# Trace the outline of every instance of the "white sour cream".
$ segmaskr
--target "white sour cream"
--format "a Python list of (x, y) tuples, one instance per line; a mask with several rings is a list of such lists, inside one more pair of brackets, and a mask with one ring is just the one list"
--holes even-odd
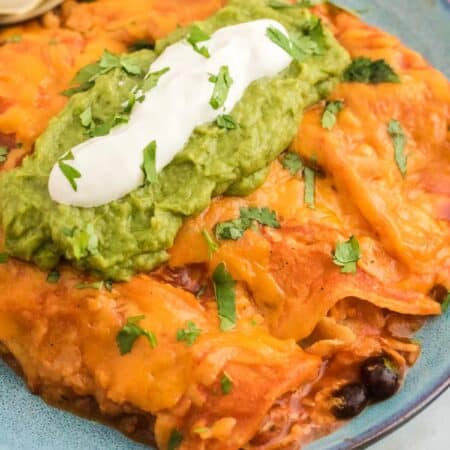
[[(73, 148), (74, 159), (66, 162), (80, 172), (81, 178), (76, 179), (77, 191), (73, 189), (57, 164), (51, 170), (48, 187), (51, 198), (59, 203), (81, 207), (96, 207), (121, 198), (143, 184), (143, 149), (152, 141), (156, 141), (156, 168), (158, 172), (173, 160), (175, 155), (183, 149), (196, 126), (215, 121), (219, 115), (230, 113), (251, 83), (264, 77), (273, 77), (289, 66), (293, 59), (266, 36), (267, 27), (274, 27), (287, 35), (286, 29), (277, 21), (263, 19), (220, 29), (212, 35), (210, 40), (199, 43), (199, 47), (207, 47), (211, 58), (206, 58), (195, 51), (187, 41), (182, 41), (167, 48), (151, 65), (149, 72), (156, 72), (168, 67), (169, 71), (161, 76), (156, 87), (147, 93), (144, 102), (136, 104), (128, 123), (112, 129), (109, 135), (93, 138)], [(210, 74), (217, 75), (222, 66), (227, 66), (233, 81), (224, 106), (216, 111), (209, 105), (215, 85), (209, 80)]]

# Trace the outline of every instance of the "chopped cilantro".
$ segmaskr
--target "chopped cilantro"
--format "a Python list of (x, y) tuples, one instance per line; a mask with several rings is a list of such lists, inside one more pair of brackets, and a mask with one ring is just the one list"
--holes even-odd
[(293, 152), (287, 152), (283, 158), (281, 160), (283, 167), (287, 170), (293, 175), (297, 174), (299, 171), (303, 170), (303, 163), (299, 155)]
[(195, 323), (191, 321), (186, 321), (186, 328), (178, 330), (176, 335), (177, 341), (184, 342), (189, 346), (192, 346), (200, 335), (202, 330), (198, 328)]
[(323, 55), (327, 46), (325, 32), (321, 20), (315, 17), (310, 20), (309, 28), (306, 35), (302, 34), (300, 36), (295, 33), (291, 37), (292, 40), (297, 50), (296, 51), (297, 55), (296, 59), (301, 62), (307, 55)]
[(3, 252), (1, 253), (0, 254), (0, 264), (5, 264), (7, 263), (9, 259), (9, 255), (7, 253)]
[(270, 26), (266, 32), (267, 37), (275, 44), (282, 48), (287, 53), (295, 59), (296, 58), (295, 53), (295, 49), (294, 45), (288, 36), (287, 36), (281, 31), (277, 28)]
[(236, 129), (238, 126), (235, 120), (231, 115), (225, 114), (224, 115), (220, 115), (216, 120), (217, 125), (221, 128), (226, 129)]
[(315, 171), (308, 167), (304, 167), (304, 202), (311, 208), (315, 208)]
[(144, 161), (142, 166), (145, 177), (145, 182), (149, 184), (157, 182), (156, 159), (156, 150), (157, 148), (156, 141), (152, 141), (143, 151), (144, 155)]
[(206, 41), (212, 37), (210, 35), (202, 30), (195, 24), (191, 29), (189, 34), (187, 38), (188, 43), (191, 45), (196, 52), (209, 59), (210, 54), (206, 46), (198, 47), (198, 43)]
[(58, 282), (60, 278), (60, 274), (59, 271), (55, 270), (50, 272), (49, 273), (47, 277), (47, 282), (51, 284), (54, 284)]
[(2, 163), (6, 161), (8, 153), (8, 147), (2, 145), (1, 147), (0, 145), (0, 163)]
[(447, 311), (450, 305), (450, 291), (448, 291), (446, 296), (442, 304), (441, 303), (441, 307), (442, 313), (448, 312)]
[(74, 160), (73, 152), (69, 152), (58, 161), (58, 165), (62, 173), (66, 178), (74, 191), (77, 191), (77, 187), (76, 180), (77, 179), (81, 178), (81, 173), (76, 169), (71, 166), (63, 161)]
[(87, 256), (96, 254), (98, 251), (98, 237), (92, 224), (88, 224), (85, 229), (79, 229), (75, 231), (73, 235), (74, 243), (73, 249), (74, 253), (74, 256), (77, 260)]
[(355, 82), (375, 84), (384, 83), (399, 83), (400, 79), (398, 75), (387, 62), (381, 59), (373, 61), (368, 58), (360, 57), (352, 61), (349, 67), (348, 66), (344, 73), (344, 81), (351, 82)]
[(226, 268), (225, 263), (220, 263), (216, 268), (213, 274), (213, 280), (215, 295), (218, 307), (218, 314), (220, 322), (220, 329), (223, 331), (227, 331), (234, 328), (236, 324), (235, 286), (235, 282)]
[(357, 263), (360, 258), (360, 247), (357, 239), (352, 235), (349, 240), (345, 242), (339, 242), (336, 246), (335, 251), (333, 255), (333, 263), (341, 267), (341, 273), (356, 273), (357, 267)]
[(221, 378), (221, 382), (220, 380), (221, 385), (221, 389), (223, 394), (226, 395), (230, 394), (232, 390), (233, 386), (233, 382), (226, 372), (224, 372)]
[(120, 64), (123, 69), (126, 72), (131, 75), (141, 75), (141, 68), (130, 60), (130, 59), (124, 56), (120, 58)]
[(161, 77), (166, 73), (170, 71), (170, 67), (166, 67), (166, 68), (159, 70), (161, 71), (151, 72), (146, 75), (144, 79), (143, 88), (144, 92), (147, 92), (155, 87), (158, 83)]
[(77, 83), (82, 84), (89, 82), (95, 83), (94, 82), (94, 81), (99, 75), (101, 69), (98, 62), (96, 63), (89, 64), (80, 69), (76, 75), (73, 81)]
[(326, 39), (321, 20), (317, 19), (311, 22), (312, 26), (307, 34), (302, 34), (298, 36), (294, 34), (290, 37), (285, 35), (282, 31), (272, 26), (267, 29), (266, 34), (270, 40), (288, 53), (293, 58), (299, 62), (301, 62), (309, 55), (319, 55), (323, 54), (326, 44)]
[(171, 432), (167, 446), (167, 450), (177, 450), (181, 444), (183, 440), (183, 435), (177, 430), (175, 429)]
[(216, 225), (215, 230), (216, 237), (219, 239), (226, 239), (237, 240), (241, 238), (246, 230), (250, 228), (255, 221), (262, 225), (279, 229), (280, 225), (275, 212), (265, 207), (261, 208), (255, 207), (250, 207), (248, 208), (240, 208), (240, 218), (233, 220), (220, 223)]
[(99, 290), (103, 288), (104, 286), (104, 282), (102, 281), (96, 281), (98, 282), (88, 283), (79, 283), (75, 285), (75, 288), (78, 289), (94, 289)]
[(78, 86), (71, 88), (68, 89), (61, 92), (61, 95), (65, 96), (70, 97), (75, 94), (89, 90), (90, 88), (94, 86), (95, 82), (91, 81), (90, 81), (83, 83)]
[(113, 70), (119, 68), (131, 75), (142, 75), (141, 67), (134, 63), (132, 57), (126, 55), (122, 56), (115, 55), (107, 50), (105, 50), (101, 58), (98, 62), (90, 64), (79, 70), (72, 82), (77, 85), (62, 92), (61, 94), (67, 96), (73, 95), (79, 92), (83, 92), (90, 89), (95, 84), (95, 80), (100, 76)]
[(214, 83), (214, 88), (212, 96), (210, 100), (210, 105), (216, 110), (220, 108), (225, 104), (230, 88), (233, 83), (233, 79), (230, 75), (228, 66), (222, 66), (219, 71), (218, 75), (212, 75), (208, 78), (210, 82)]
[(140, 316), (129, 317), (126, 324), (123, 327), (118, 333), (116, 337), (116, 342), (118, 346), (121, 356), (131, 352), (133, 346), (136, 340), (141, 336), (146, 337), (150, 344), (153, 349), (157, 346), (157, 340), (155, 335), (151, 332), (142, 328), (137, 324), (146, 317), (142, 315)]
[(325, 108), (322, 115), (321, 123), (323, 128), (330, 130), (333, 128), (336, 123), (338, 113), (344, 108), (344, 102), (339, 100), (333, 101), (327, 101)]
[(388, 125), (387, 129), (389, 134), (392, 139), (394, 147), (394, 158), (397, 165), (403, 177), (407, 175), (407, 157), (404, 152), (406, 143), (406, 138), (400, 122), (394, 119), (391, 119)]
[(218, 239), (237, 240), (241, 238), (246, 230), (250, 228), (252, 224), (252, 221), (247, 219), (236, 219), (234, 220), (228, 221), (217, 224), (215, 228), (215, 234)]
[(202, 235), (204, 238), (208, 248), (208, 254), (210, 260), (212, 256), (218, 249), (218, 245), (210, 234), (206, 229), (202, 229)]
[(102, 70), (99, 72), (105, 73), (109, 72), (111, 70), (120, 66), (120, 56), (116, 55), (105, 49), (103, 53), (99, 62), (99, 66)]
[(257, 207), (250, 207), (246, 208), (240, 208), (240, 218), (245, 219), (253, 220), (257, 222), (262, 225), (274, 228), (280, 228), (280, 224), (278, 220), (275, 212), (266, 207), (259, 208)]

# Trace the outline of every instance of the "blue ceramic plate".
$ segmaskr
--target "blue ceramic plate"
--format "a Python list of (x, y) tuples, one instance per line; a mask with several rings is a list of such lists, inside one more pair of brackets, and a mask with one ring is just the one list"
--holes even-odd
[[(37, 397), (30, 394), (20, 379), (13, 375), (9, 369), (0, 363), (0, 450), (143, 450), (149, 447), (133, 443), (116, 431), (96, 423), (82, 419), (65, 412), (48, 407)], [(447, 349), (450, 338), (450, 311), (446, 316), (430, 320), (416, 337), (423, 343), (423, 351), (419, 362), (412, 368), (401, 392), (392, 399), (368, 408), (365, 412), (335, 433), (308, 446), (307, 450), (349, 450), (361, 447), (380, 438), (411, 418), (444, 391), (450, 385), (450, 354)], [(450, 0), (342, 0), (338, 3), (362, 12), (363, 18), (368, 22), (378, 26), (400, 37), (406, 44), (422, 53), (436, 67), (450, 77)]]

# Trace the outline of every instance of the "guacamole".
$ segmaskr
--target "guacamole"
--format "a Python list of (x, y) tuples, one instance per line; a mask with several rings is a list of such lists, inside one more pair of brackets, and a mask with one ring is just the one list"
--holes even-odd
[[(33, 262), (43, 269), (52, 269), (64, 258), (80, 269), (87, 270), (109, 279), (124, 280), (137, 271), (148, 271), (167, 260), (167, 252), (185, 218), (200, 212), (209, 205), (212, 197), (220, 195), (246, 195), (264, 182), (270, 164), (289, 144), (295, 136), (303, 109), (328, 95), (349, 62), (349, 56), (326, 29), (321, 36), (323, 49), (315, 54), (306, 55), (302, 63), (294, 61), (289, 68), (274, 78), (259, 80), (251, 84), (231, 114), (239, 125), (236, 129), (223, 129), (214, 124), (206, 124), (196, 128), (185, 147), (159, 174), (157, 182), (142, 186), (120, 200), (95, 208), (78, 208), (55, 203), (48, 195), (48, 177), (53, 166), (68, 150), (89, 138), (89, 133), (80, 120), (80, 114), (92, 104), (92, 115), (98, 123), (107, 123), (120, 114), (138, 79), (143, 77), (152, 62), (167, 46), (185, 37), (191, 28), (182, 28), (156, 44), (155, 51), (144, 50), (125, 56), (129, 64), (140, 67), (141, 76), (116, 68), (98, 77), (91, 89), (74, 95), (64, 110), (50, 122), (49, 127), (37, 141), (33, 155), (25, 159), (21, 167), (0, 176), (0, 210), (6, 249), (11, 255)], [(263, 18), (271, 18), (283, 24), (290, 32), (307, 36), (318, 20), (305, 9), (272, 9), (262, 0), (231, 0), (228, 5), (206, 21), (198, 23), (202, 30), (211, 33), (222, 27)], [(111, 178), (110, 183), (122, 175), (118, 173)]]

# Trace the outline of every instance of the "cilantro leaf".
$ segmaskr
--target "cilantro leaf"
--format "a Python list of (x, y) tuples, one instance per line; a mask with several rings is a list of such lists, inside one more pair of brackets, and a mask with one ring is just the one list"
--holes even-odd
[(157, 346), (157, 340), (155, 335), (151, 332), (142, 328), (137, 324), (146, 317), (142, 315), (128, 318), (126, 323), (116, 336), (116, 342), (118, 346), (121, 356), (131, 352), (133, 346), (136, 340), (141, 336), (146, 337), (150, 344), (153, 349)]
[(181, 444), (183, 440), (183, 435), (177, 430), (175, 429), (171, 432), (167, 446), (167, 450), (177, 450)]
[(373, 84), (386, 83), (400, 83), (400, 79), (398, 75), (388, 63), (381, 59), (373, 61), (368, 58), (360, 57), (353, 60), (349, 67), (345, 71), (343, 77), (345, 82), (356, 82)]
[(211, 75), (209, 79), (210, 82), (214, 83), (214, 88), (212, 96), (210, 100), (210, 105), (216, 110), (220, 108), (225, 104), (230, 88), (233, 83), (233, 79), (230, 75), (228, 66), (222, 66), (219, 71), (218, 76)]
[(315, 207), (315, 171), (308, 167), (304, 167), (304, 203), (308, 205), (311, 209)]
[(388, 125), (387, 129), (389, 134), (392, 139), (394, 147), (394, 158), (399, 169), (403, 177), (405, 177), (407, 173), (407, 157), (404, 152), (406, 143), (406, 138), (400, 122), (394, 119), (391, 119)]
[(1, 254), (0, 252), (0, 264), (5, 264), (7, 263), (9, 259), (9, 255), (6, 253), (2, 252)]
[(310, 21), (309, 29), (306, 34), (298, 35), (294, 33), (291, 37), (295, 50), (295, 57), (300, 63), (307, 55), (323, 55), (327, 47), (326, 41), (326, 37), (322, 23), (320, 19), (314, 17)]
[(143, 169), (145, 177), (145, 182), (149, 184), (157, 182), (156, 159), (156, 150), (157, 148), (156, 141), (152, 141), (143, 151), (144, 155)]
[(98, 62), (96, 63), (89, 64), (79, 70), (75, 77), (73, 81), (77, 83), (82, 84), (89, 82), (95, 83), (94, 82), (95, 78), (97, 77), (101, 69), (99, 64)]
[(281, 159), (281, 163), (283, 167), (287, 170), (293, 175), (297, 174), (299, 171), (303, 170), (303, 163), (299, 155), (293, 152), (287, 152), (283, 158)]
[(86, 283), (79, 283), (75, 285), (75, 288), (78, 289), (94, 289), (99, 290), (103, 288), (104, 286), (104, 282), (102, 281), (96, 281), (98, 282)]
[(450, 305), (450, 292), (448, 292), (441, 306), (442, 313), (448, 312), (447, 311)]
[(105, 49), (103, 53), (99, 62), (99, 67), (103, 70), (99, 71), (103, 74), (108, 72), (114, 69), (119, 67), (121, 63), (120, 58), (118, 55), (116, 55)]
[(273, 43), (277, 45), (281, 48), (287, 53), (295, 59), (296, 59), (296, 51), (295, 47), (289, 37), (287, 36), (281, 31), (277, 28), (270, 26), (266, 31), (266, 35)]
[(360, 258), (360, 247), (357, 239), (352, 235), (349, 240), (345, 242), (339, 242), (336, 246), (335, 251), (333, 255), (333, 263), (341, 267), (341, 273), (356, 273), (357, 267), (357, 263)]
[(178, 330), (176, 335), (177, 341), (184, 342), (189, 346), (192, 346), (200, 335), (202, 330), (198, 328), (195, 323), (191, 321), (186, 321), (186, 328)]
[(120, 68), (130, 75), (141, 75), (142, 73), (141, 68), (136, 64), (132, 60), (129, 56), (119, 56), (112, 53), (107, 50), (105, 50), (98, 62), (87, 65), (79, 70), (74, 79), (73, 82), (78, 84), (78, 86), (70, 88), (62, 92), (61, 94), (69, 97), (77, 93), (86, 91), (93, 87), (97, 78), (101, 75), (105, 74), (116, 68)]
[(238, 128), (238, 126), (235, 120), (231, 115), (225, 114), (217, 117), (216, 122), (219, 127), (225, 129), (234, 129)]
[(47, 282), (51, 284), (54, 284), (58, 282), (60, 278), (60, 274), (59, 271), (55, 270), (50, 272), (49, 273), (47, 277)]
[(101, 70), (99, 63), (94, 63), (85, 66), (78, 71), (72, 83), (73, 84), (77, 83), (79, 85), (65, 90), (61, 94), (69, 97), (77, 93), (86, 91), (93, 87), (95, 83), (95, 79), (99, 74)]
[(218, 245), (210, 234), (206, 229), (202, 229), (202, 235), (204, 238), (206, 242), (208, 249), (208, 254), (210, 260), (212, 256), (218, 249)]
[(73, 248), (74, 256), (77, 260), (87, 256), (96, 254), (98, 251), (98, 237), (92, 224), (88, 224), (85, 229), (79, 229), (75, 231), (73, 236), (74, 244)]
[(326, 47), (326, 39), (322, 24), (320, 19), (317, 19), (312, 22), (313, 25), (307, 34), (298, 36), (293, 34), (291, 37), (287, 36), (281, 31), (274, 27), (269, 27), (266, 32), (266, 36), (274, 43), (284, 50), (293, 58), (299, 62), (301, 62), (309, 55), (322, 55)]
[(207, 58), (210, 58), (210, 54), (206, 46), (200, 47), (198, 45), (199, 42), (203, 42), (208, 40), (212, 37), (210, 35), (202, 30), (195, 24), (191, 29), (189, 34), (187, 38), (188, 43), (191, 45), (196, 52)]
[(257, 207), (251, 207), (247, 208), (240, 208), (240, 215), (241, 219), (245, 219), (254, 220), (262, 225), (267, 226), (274, 228), (280, 228), (280, 224), (278, 220), (275, 212), (266, 207), (259, 208)]
[(226, 395), (230, 394), (233, 388), (233, 382), (226, 372), (224, 372), (221, 378), (221, 382), (220, 380), (221, 385), (221, 389), (223, 394)]
[(95, 82), (91, 81), (88, 81), (78, 86), (71, 88), (65, 90), (61, 92), (61, 95), (65, 96), (70, 97), (78, 93), (87, 91), (88, 90), (92, 87), (94, 86)]
[(61, 171), (68, 181), (74, 191), (77, 191), (77, 188), (76, 179), (81, 178), (81, 173), (76, 169), (66, 163), (62, 160), (60, 160), (59, 162), (58, 160), (58, 165)]
[(237, 219), (220, 223), (216, 225), (215, 230), (216, 237), (219, 239), (237, 240), (241, 238), (246, 230), (250, 228), (255, 221), (262, 225), (275, 228), (279, 228), (280, 226), (275, 212), (266, 207), (261, 208), (255, 207), (251, 207), (247, 208), (240, 208), (240, 217)]
[(131, 75), (140, 75), (141, 73), (141, 69), (137, 64), (133, 63), (130, 59), (123, 56), (123, 57), (120, 58), (120, 64), (123, 70), (127, 73)]
[(243, 235), (245, 231), (251, 227), (252, 221), (247, 219), (237, 219), (228, 221), (217, 224), (215, 228), (215, 232), (217, 239), (230, 240), (236, 240), (240, 239)]
[(151, 72), (146, 75), (144, 79), (143, 88), (144, 92), (147, 92), (155, 87), (158, 83), (160, 79), (165, 73), (169, 72), (170, 68), (166, 66), (166, 68), (159, 70), (161, 71)]
[(9, 152), (8, 147), (2, 145), (1, 147), (0, 145), (0, 163), (2, 163), (6, 161), (8, 153)]
[(235, 286), (236, 283), (228, 272), (224, 263), (220, 263), (216, 268), (213, 274), (213, 280), (215, 295), (218, 307), (218, 313), (220, 321), (220, 329), (223, 331), (227, 331), (234, 328), (236, 324)]
[(344, 107), (344, 102), (339, 100), (334, 101), (327, 101), (325, 108), (322, 115), (321, 123), (323, 128), (330, 130), (334, 127), (337, 119), (337, 115)]

